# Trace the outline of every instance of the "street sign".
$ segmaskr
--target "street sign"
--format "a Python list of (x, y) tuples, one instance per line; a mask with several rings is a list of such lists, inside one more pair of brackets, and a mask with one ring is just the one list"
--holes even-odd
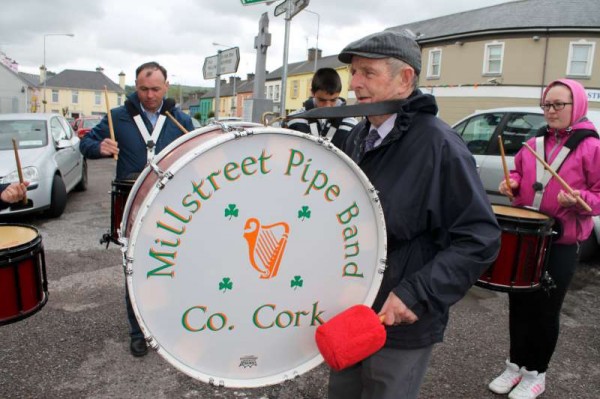
[[(236, 73), (238, 68), (240, 59), (238, 46), (220, 52), (219, 54), (206, 58), (203, 67), (203, 73), (204, 79), (214, 79), (218, 75)], [(219, 67), (219, 71), (217, 71), (217, 67)], [(220, 57), (220, 63), (219, 60), (219, 55)]]
[(252, 5), (260, 3), (271, 3), (275, 1), (276, 0), (241, 0), (242, 5), (246, 6), (248, 5)]
[(311, 0), (285, 0), (276, 7), (274, 13), (275, 16), (279, 16), (281, 14), (286, 13), (289, 7), (291, 7), (291, 12), (290, 19), (303, 9), (307, 7), (310, 1)]

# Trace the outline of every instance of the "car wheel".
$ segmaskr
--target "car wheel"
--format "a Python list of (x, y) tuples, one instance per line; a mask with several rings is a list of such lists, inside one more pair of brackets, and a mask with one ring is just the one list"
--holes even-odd
[(597, 253), (598, 249), (598, 242), (596, 236), (593, 231), (588, 239), (581, 243), (579, 250), (579, 261), (583, 262), (587, 262), (593, 259)]
[(51, 202), (50, 207), (47, 211), (47, 215), (52, 218), (55, 218), (61, 216), (66, 206), (67, 196), (66, 188), (64, 183), (62, 179), (59, 175), (55, 175), (53, 181), (51, 195)]
[(76, 191), (86, 191), (88, 186), (88, 172), (87, 161), (84, 157), (82, 165), (82, 174), (80, 182), (79, 182), (75, 188)]

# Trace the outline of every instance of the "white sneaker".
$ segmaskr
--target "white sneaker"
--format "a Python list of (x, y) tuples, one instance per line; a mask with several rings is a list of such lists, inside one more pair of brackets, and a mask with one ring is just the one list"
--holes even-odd
[(518, 365), (511, 363), (507, 358), (506, 363), (506, 368), (504, 372), (493, 380), (488, 386), (489, 390), (495, 393), (500, 394), (505, 394), (510, 392), (512, 388), (520, 382), (522, 378)]
[(523, 367), (521, 371), (522, 378), (520, 382), (510, 393), (508, 397), (510, 399), (535, 399), (545, 391), (545, 373), (539, 373), (536, 371), (528, 371)]

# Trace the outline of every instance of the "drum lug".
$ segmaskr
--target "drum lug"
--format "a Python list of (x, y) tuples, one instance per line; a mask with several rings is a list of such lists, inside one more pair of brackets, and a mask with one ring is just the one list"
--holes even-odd
[(173, 175), (171, 172), (165, 172), (160, 169), (157, 165), (153, 163), (149, 163), (150, 168), (157, 174), (158, 178), (156, 185), (159, 189), (163, 189), (165, 186), (168, 180), (172, 179)]
[(383, 259), (379, 259), (379, 267), (377, 268), (377, 272), (380, 274), (384, 274), (384, 273), (387, 268), (387, 259), (385, 258), (381, 258)]
[(127, 249), (123, 249), (123, 266), (124, 274), (127, 276), (131, 276), (133, 273), (133, 265), (132, 267), (133, 262), (133, 258), (129, 257), (127, 257), (125, 253)]

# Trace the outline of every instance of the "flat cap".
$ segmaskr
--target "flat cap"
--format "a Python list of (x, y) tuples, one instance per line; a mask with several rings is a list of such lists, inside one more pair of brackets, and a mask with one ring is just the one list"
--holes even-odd
[(387, 30), (375, 33), (355, 41), (346, 46), (339, 55), (338, 58), (341, 62), (349, 64), (352, 60), (352, 56), (357, 55), (362, 57), (379, 59), (384, 58), (395, 58), (404, 62), (413, 67), (417, 75), (420, 75), (421, 65), (421, 50), (416, 40), (403, 33), (395, 31)]

